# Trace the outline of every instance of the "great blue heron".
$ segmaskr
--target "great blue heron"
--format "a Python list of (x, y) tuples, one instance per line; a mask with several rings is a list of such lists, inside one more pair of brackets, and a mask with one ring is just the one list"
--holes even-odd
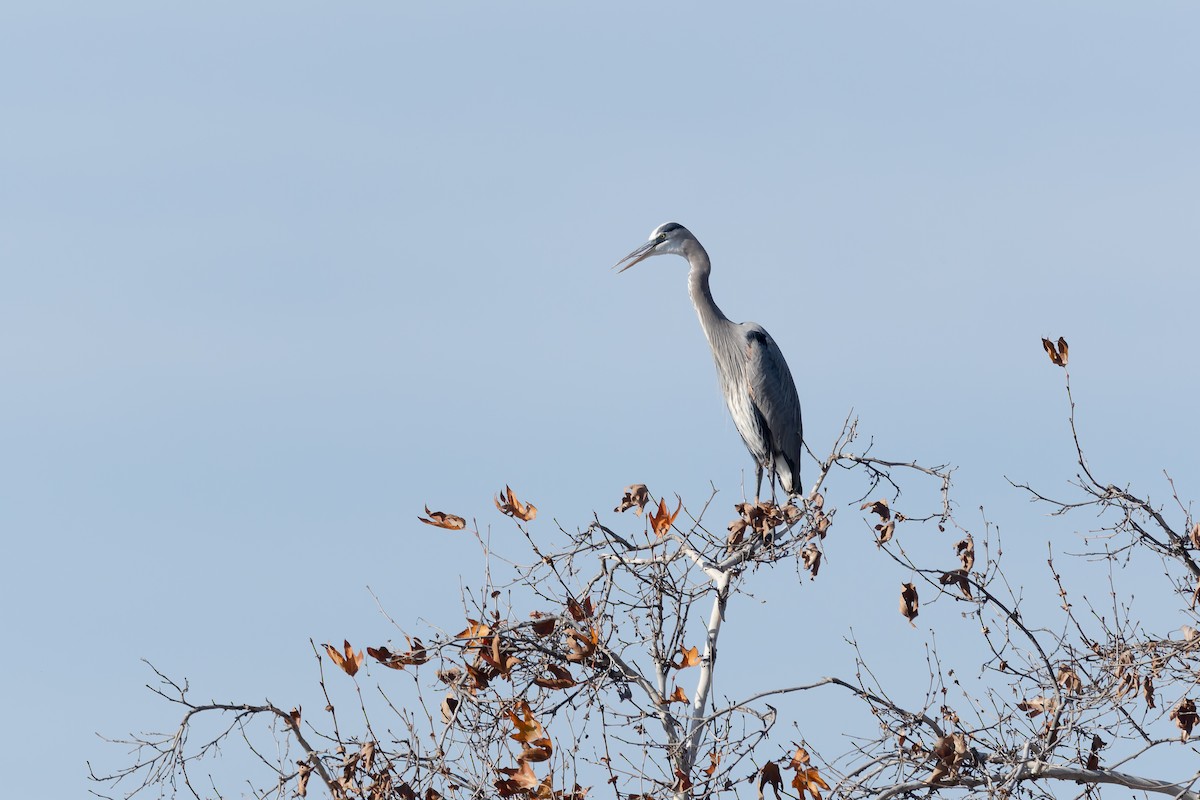
[(776, 343), (760, 325), (752, 322), (736, 323), (727, 318), (713, 300), (709, 283), (711, 264), (708, 254), (693, 234), (679, 223), (667, 222), (652, 231), (649, 241), (615, 264), (622, 272), (650, 256), (671, 254), (682, 255), (689, 262), (689, 293), (712, 352), (722, 392), (736, 427), (756, 464), (756, 501), (759, 495), (764, 468), (768, 472), (773, 497), (776, 476), (789, 497), (802, 494), (800, 479), (800, 463), (802, 444), (802, 425), (800, 404), (794, 381), (783, 355)]

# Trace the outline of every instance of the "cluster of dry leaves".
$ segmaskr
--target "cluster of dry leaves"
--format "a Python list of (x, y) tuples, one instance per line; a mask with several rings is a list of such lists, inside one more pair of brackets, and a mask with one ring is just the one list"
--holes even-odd
[(1068, 344), (1064, 338), (1060, 337), (1055, 344), (1046, 338), (1042, 338), (1042, 343), (1052, 363), (1061, 367), (1066, 367), (1068, 360)]
[[(785, 767), (795, 772), (790, 785), (795, 789), (798, 800), (805, 800), (806, 795), (810, 795), (815, 800), (822, 800), (820, 789), (827, 789), (831, 788), (820, 775), (818, 769), (810, 765), (810, 756), (806, 749), (799, 746)], [(764, 800), (764, 787), (770, 785), (777, 800), (781, 800), (783, 781), (779, 762), (768, 761), (759, 772), (757, 783), (759, 800)]]
[[(537, 507), (531, 503), (522, 502), (507, 484), (504, 490), (494, 498), (494, 503), (497, 509), (507, 516), (527, 522), (532, 520), (536, 517)], [(463, 530), (466, 526), (466, 521), (463, 517), (439, 511), (433, 513), (426, 504), (425, 509), (426, 517), (418, 517), (419, 522), (449, 530)]]

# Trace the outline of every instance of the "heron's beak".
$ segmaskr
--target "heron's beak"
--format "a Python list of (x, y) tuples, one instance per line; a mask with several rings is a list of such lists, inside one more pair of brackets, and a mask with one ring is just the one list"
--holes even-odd
[(654, 248), (657, 243), (657, 240), (650, 240), (633, 251), (615, 264), (613, 268), (620, 267), (619, 272), (623, 272), (648, 257), (654, 254)]

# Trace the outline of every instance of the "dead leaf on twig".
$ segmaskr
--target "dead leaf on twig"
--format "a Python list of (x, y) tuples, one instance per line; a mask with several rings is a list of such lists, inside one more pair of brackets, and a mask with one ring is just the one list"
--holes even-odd
[(878, 534), (876, 542), (878, 548), (892, 539), (895, 528), (895, 519), (890, 519), (885, 522), (876, 525), (875, 529)]
[(1076, 694), (1082, 689), (1082, 682), (1076, 670), (1067, 664), (1061, 664), (1057, 676), (1057, 682), (1059, 686), (1065, 689), (1072, 694)]
[(508, 485), (499, 497), (494, 498), (494, 502), (498, 510), (507, 515), (527, 522), (532, 520), (536, 517), (537, 507), (530, 503), (522, 503), (517, 497)]
[(680, 686), (676, 685), (674, 691), (670, 696), (666, 698), (666, 703), (678, 702), (687, 704), (689, 701), (684, 691)]
[(910, 623), (915, 629), (914, 617), (918, 616), (919, 599), (916, 588), (913, 583), (903, 583), (899, 604), (900, 612)]
[(567, 604), (568, 611), (573, 619), (577, 622), (581, 622), (594, 616), (594, 606), (589, 594), (581, 603), (577, 601), (572, 597), (568, 597)]
[(445, 696), (440, 708), (442, 722), (447, 725), (451, 724), (455, 719), (457, 709), (460, 703), (453, 690), (450, 690)]
[(801, 550), (801, 557), (804, 568), (811, 573), (811, 579), (815, 579), (818, 573), (820, 566), (822, 557), (822, 553), (814, 544), (810, 543)]
[(865, 510), (869, 509), (871, 513), (877, 514), (885, 522), (891, 518), (891, 513), (888, 502), (885, 498), (880, 500), (866, 502), (861, 505), (860, 510)]
[(411, 638), (406, 635), (405, 637), (409, 644), (409, 651), (401, 653), (393, 653), (385, 647), (375, 648), (368, 647), (366, 653), (370, 656), (386, 666), (395, 669), (402, 669), (408, 665), (418, 665), (426, 663), (429, 659), (427, 650), (419, 638)]
[(1066, 367), (1068, 360), (1068, 345), (1065, 339), (1060, 337), (1057, 342), (1057, 346), (1046, 338), (1042, 338), (1042, 343), (1052, 363), (1061, 367)]
[(344, 640), (344, 655), (338, 652), (338, 650), (329, 644), (325, 645), (327, 653), (332, 661), (347, 674), (352, 677), (357, 673), (364, 660), (364, 653), (360, 651), (356, 655), (349, 642)]
[(535, 684), (544, 688), (555, 690), (563, 690), (572, 687), (576, 684), (571, 675), (570, 671), (563, 667), (554, 664), (550, 664), (545, 668), (554, 677), (550, 678), (540, 677), (534, 679)]
[(968, 752), (965, 735), (961, 733), (955, 733), (942, 736), (935, 743), (931, 754), (938, 760), (931, 775), (926, 779), (926, 783), (936, 783), (945, 778), (952, 779), (956, 777), (960, 767)]
[(674, 774), (677, 780), (672, 790), (677, 793), (689, 793), (694, 784), (687, 775), (679, 769), (675, 769)]
[(1089, 754), (1084, 765), (1086, 769), (1094, 771), (1099, 769), (1098, 751), (1107, 745), (1098, 735), (1093, 735)]
[(1187, 742), (1191, 732), (1197, 721), (1197, 707), (1194, 701), (1184, 696), (1171, 712), (1169, 717), (1181, 731), (1181, 740)]
[(498, 772), (508, 776), (507, 779), (499, 780), (494, 783), (501, 797), (506, 798), (519, 794), (526, 793), (533, 796), (540, 784), (529, 761), (519, 761), (519, 768), (497, 768)]
[(303, 798), (306, 797), (307, 785), (310, 775), (314, 768), (311, 764), (305, 761), (297, 761), (298, 770), (297, 771), (297, 787), (296, 791), (298, 796)]
[(643, 484), (634, 484), (625, 488), (623, 497), (620, 503), (614, 510), (614, 512), (621, 513), (633, 507), (636, 515), (640, 516), (650, 499), (647, 486)]
[(451, 514), (438, 511), (433, 513), (426, 504), (425, 511), (428, 518), (418, 516), (418, 520), (426, 524), (450, 530), (461, 530), (465, 528), (466, 522), (464, 518)]
[(811, 795), (814, 800), (823, 800), (819, 788), (829, 789), (829, 786), (819, 774), (818, 769), (809, 765), (811, 757), (805, 748), (798, 746), (791, 760), (786, 766), (796, 771), (796, 774), (791, 782), (791, 786), (796, 789), (799, 800), (804, 800), (806, 794)]
[(777, 800), (781, 800), (782, 796), (781, 791), (783, 783), (782, 777), (779, 766), (775, 761), (768, 761), (761, 769), (758, 777), (757, 786), (759, 800), (764, 800), (764, 786), (770, 784)]
[(969, 580), (964, 569), (957, 569), (942, 574), (939, 578), (939, 584), (946, 585), (957, 584), (960, 590), (966, 598), (973, 599)]
[(650, 524), (652, 529), (659, 538), (665, 536), (669, 532), (671, 527), (681, 511), (682, 503), (681, 498), (676, 510), (673, 514), (668, 512), (665, 500), (661, 499), (656, 513), (649, 517)]
[(973, 569), (975, 554), (973, 537), (968, 534), (965, 538), (955, 543), (954, 547), (957, 555), (960, 559), (963, 571), (969, 572)]
[(745, 518), (741, 517), (728, 524), (729, 534), (727, 538), (727, 552), (733, 552), (743, 542), (745, 533), (749, 526), (749, 524)]
[(1017, 709), (1025, 712), (1028, 717), (1032, 718), (1044, 713), (1051, 714), (1057, 709), (1057, 700), (1053, 697), (1038, 696), (1027, 700), (1024, 700), (1017, 704)]
[(679, 670), (700, 665), (702, 660), (698, 650), (696, 647), (687, 648), (682, 645), (680, 647), (680, 659), (678, 662), (672, 661), (671, 666), (675, 669)]
[(553, 616), (541, 612), (535, 611), (530, 613), (531, 618), (535, 620), (532, 625), (533, 630), (536, 635), (542, 638), (552, 635), (557, 623), (557, 619)]

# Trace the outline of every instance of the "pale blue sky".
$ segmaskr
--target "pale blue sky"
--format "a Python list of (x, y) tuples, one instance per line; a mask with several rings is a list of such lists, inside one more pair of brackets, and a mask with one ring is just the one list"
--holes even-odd
[[(980, 503), (1039, 564), (1046, 535), (1070, 537), (1073, 523), (1047, 522), (1005, 483), (1004, 475), (1057, 488), (1073, 474), (1060, 377), (1039, 351), (1038, 337), (1066, 335), (1093, 465), (1113, 480), (1139, 479), (1158, 498), (1165, 467), (1189, 497), (1200, 496), (1196, 299), (1200, 168), (1200, 8), (1193, 3), (629, 3), (581, 4), (13, 3), (0, 12), (0, 371), (0, 526), (6, 542), (1, 746), (12, 796), (44, 795), (47, 775), (65, 773), (62, 796), (84, 792), (83, 761), (121, 762), (92, 735), (170, 726), (173, 712), (145, 692), (142, 656), (214, 698), (316, 703), (308, 639), (381, 642), (389, 633), (365, 587), (372, 586), (395, 618), (457, 624), (459, 575), (473, 585), (481, 574), (473, 545), (415, 522), (425, 503), (509, 531), (490, 500), (506, 482), (540, 506), (543, 526), (584, 524), (634, 481), (698, 505), (716, 483), (724, 516), (750, 463), (718, 396), (710, 358), (686, 294), (684, 261), (658, 258), (617, 277), (608, 268), (666, 219), (687, 224), (712, 254), (714, 296), (731, 318), (760, 321), (778, 340), (797, 377), (810, 444), (823, 452), (852, 406), (883, 455), (959, 464), (957, 496), (965, 523)], [(840, 525), (846, 551), (784, 608), (812, 619), (811, 603), (848, 579), (870, 542), (849, 510)], [(847, 669), (843, 619), (824, 625), (831, 662), (788, 667), (797, 679)], [(881, 614), (902, 640), (916, 642), (894, 610), (897, 576), (880, 568)]]

